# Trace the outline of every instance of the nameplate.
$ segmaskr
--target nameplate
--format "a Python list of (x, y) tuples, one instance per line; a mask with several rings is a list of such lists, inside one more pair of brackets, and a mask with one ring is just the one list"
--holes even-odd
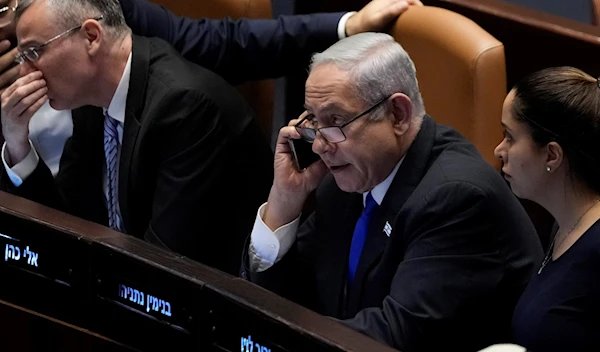
[(0, 261), (7, 271), (11, 267), (25, 272), (22, 280), (32, 280), (41, 277), (62, 285), (71, 286), (76, 271), (81, 269), (85, 255), (82, 245), (75, 237), (47, 227), (30, 220), (18, 218), (4, 213), (0, 213), (0, 248), (2, 252), (0, 256)]

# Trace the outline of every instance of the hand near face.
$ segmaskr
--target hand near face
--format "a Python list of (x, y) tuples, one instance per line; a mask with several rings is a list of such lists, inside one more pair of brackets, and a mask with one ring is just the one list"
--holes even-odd
[(422, 2), (418, 0), (373, 0), (358, 12), (349, 18), (346, 24), (346, 34), (349, 36), (360, 33), (367, 32), (377, 32), (386, 31), (397, 18), (411, 6), (423, 6)]
[(306, 199), (311, 192), (316, 189), (329, 170), (322, 160), (318, 160), (303, 171), (298, 171), (295, 166), (290, 146), (288, 141), (291, 139), (301, 139), (294, 126), (299, 120), (292, 120), (289, 125), (281, 129), (279, 134), (275, 151), (275, 160), (274, 171), (275, 175), (274, 182), (269, 197), (268, 203), (264, 214), (263, 221), (273, 230), (294, 220), (300, 213)]
[(17, 80), (19, 76), (19, 71), (20, 67), (14, 64), (15, 57), (18, 53), (17, 48), (10, 49), (11, 44), (9, 40), (1, 40), (0, 45), (0, 94), (11, 84)]
[(46, 102), (48, 89), (40, 71), (34, 71), (18, 79), (1, 94), (2, 117), (1, 115), (2, 130), (7, 146), (8, 154), (11, 164), (15, 165), (26, 157), (30, 150), (30, 146), (28, 141), (29, 129), (29, 122), (34, 113)]

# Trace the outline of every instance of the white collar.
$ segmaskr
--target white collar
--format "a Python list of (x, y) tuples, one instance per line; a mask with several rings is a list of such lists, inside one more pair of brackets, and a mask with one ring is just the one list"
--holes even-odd
[(398, 170), (404, 159), (404, 155), (396, 165), (392, 171), (384, 181), (377, 185), (371, 190), (363, 193), (363, 206), (365, 206), (366, 198), (368, 193), (371, 192), (372, 197), (376, 201), (378, 205), (381, 205), (383, 199), (396, 175)]
[(128, 58), (127, 63), (118, 86), (113, 96), (108, 109), (103, 109), (105, 114), (108, 110), (108, 115), (122, 124), (124, 124), (126, 104), (130, 81), (131, 68), (132, 58), (132, 53), (130, 53)]

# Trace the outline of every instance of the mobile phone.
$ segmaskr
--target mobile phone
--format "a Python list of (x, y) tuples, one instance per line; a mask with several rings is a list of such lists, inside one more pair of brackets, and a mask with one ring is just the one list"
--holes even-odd
[(305, 169), (312, 164), (320, 159), (319, 155), (312, 151), (312, 144), (302, 139), (290, 139), (289, 142), (295, 164), (296, 168), (300, 171)]

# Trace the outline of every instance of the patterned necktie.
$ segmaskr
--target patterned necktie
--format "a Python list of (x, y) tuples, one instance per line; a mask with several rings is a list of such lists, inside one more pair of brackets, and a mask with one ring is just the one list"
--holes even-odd
[(366, 238), (370, 221), (374, 211), (378, 206), (378, 205), (372, 196), (370, 192), (366, 195), (365, 206), (361, 215), (356, 224), (351, 244), (348, 267), (348, 283), (351, 284), (355, 276), (361, 254)]
[(107, 202), (109, 225), (109, 227), (120, 232), (121, 230), (120, 222), (118, 218), (117, 206), (118, 200), (117, 188), (118, 182), (117, 176), (118, 172), (118, 133), (117, 131), (118, 121), (109, 116), (108, 111), (105, 113), (104, 130), (104, 147), (106, 163), (106, 170), (108, 193)]

